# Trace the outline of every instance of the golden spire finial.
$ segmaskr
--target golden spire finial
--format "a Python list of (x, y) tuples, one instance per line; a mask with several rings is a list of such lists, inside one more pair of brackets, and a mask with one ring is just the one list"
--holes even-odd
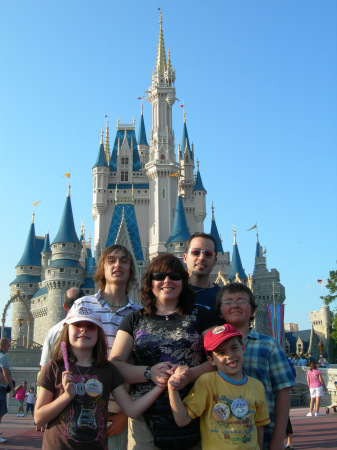
[(85, 237), (85, 228), (83, 220), (81, 220), (81, 234), (83, 237), (84, 239)]
[(143, 103), (141, 100), (141, 115), (143, 115)]
[(100, 145), (104, 144), (103, 143), (103, 125), (101, 128), (101, 132)]
[(69, 178), (68, 188), (67, 197), (70, 197), (70, 186), (71, 188), (70, 184), (70, 180)]
[(213, 200), (212, 203), (212, 208), (211, 206), (212, 212), (212, 221), (215, 221), (214, 213), (214, 209)]
[(133, 127), (135, 127), (135, 117), (133, 114)]
[(35, 211), (35, 206), (42, 201), (34, 201), (33, 205), (32, 220), (31, 222), (33, 225), (34, 221)]
[(159, 73), (163, 74), (166, 68), (166, 64), (165, 49), (163, 33), (162, 26), (163, 21), (162, 20), (162, 15), (161, 8), (158, 8), (160, 12), (159, 24), (160, 24), (159, 36), (157, 52), (156, 71), (158, 73)]
[(89, 238), (89, 242), (87, 248), (91, 248), (91, 242), (92, 240), (91, 233), (90, 231)]
[(233, 245), (236, 245), (236, 230), (237, 232), (235, 225), (235, 223), (233, 223), (233, 227), (234, 241)]
[(183, 123), (186, 124), (186, 115), (184, 102), (182, 106), (183, 108)]
[(197, 159), (197, 172), (199, 172), (199, 159)]

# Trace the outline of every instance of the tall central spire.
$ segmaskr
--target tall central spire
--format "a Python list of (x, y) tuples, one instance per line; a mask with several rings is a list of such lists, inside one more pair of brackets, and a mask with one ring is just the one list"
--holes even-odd
[(159, 73), (164, 74), (164, 73), (166, 69), (166, 57), (164, 39), (162, 25), (163, 23), (162, 18), (162, 14), (160, 11), (160, 17), (159, 21), (160, 25), (159, 36), (157, 54), (156, 69), (156, 73)]

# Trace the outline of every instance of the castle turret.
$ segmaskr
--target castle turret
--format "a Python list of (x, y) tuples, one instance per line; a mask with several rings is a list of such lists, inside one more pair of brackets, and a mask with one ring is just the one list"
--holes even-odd
[(103, 214), (107, 208), (108, 200), (108, 179), (110, 171), (106, 160), (106, 156), (103, 143), (103, 130), (101, 130), (101, 137), (100, 144), (96, 161), (95, 165), (93, 167), (93, 197), (92, 216), (95, 222), (95, 236), (99, 237), (101, 230), (102, 225), (101, 220), (102, 213)]
[(226, 279), (228, 277), (230, 266), (230, 255), (228, 251), (224, 252), (221, 238), (219, 234), (215, 219), (213, 201), (212, 203), (212, 217), (210, 234), (212, 235), (216, 242), (217, 246), (217, 261), (215, 266), (210, 276), (210, 280), (213, 282), (219, 282), (219, 279), (222, 280)]
[(285, 299), (285, 288), (280, 282), (280, 277), (279, 272), (275, 269), (268, 270), (266, 260), (266, 250), (263, 251), (263, 249), (259, 242), (258, 232), (257, 235), (257, 241), (255, 255), (255, 261), (253, 275), (253, 286), (254, 294), (258, 304), (258, 308), (255, 315), (255, 327), (257, 331), (264, 334), (271, 335), (266, 307), (265, 304), (283, 304)]
[(193, 193), (194, 205), (195, 210), (194, 214), (197, 222), (198, 232), (203, 232), (203, 223), (206, 217), (206, 196), (207, 192), (204, 188), (199, 169), (199, 163), (197, 160), (197, 174), (195, 184), (193, 189)]
[[(42, 259), (42, 265), (44, 269), (46, 269), (48, 265), (52, 255), (50, 244), (49, 233), (49, 231), (48, 230), (45, 236), (44, 243), (44, 245), (41, 253)], [(44, 270), (42, 276), (43, 280), (44, 278)]]
[(180, 191), (181, 194), (185, 199), (192, 200), (192, 191), (195, 184), (194, 175), (194, 158), (193, 153), (191, 149), (186, 123), (186, 116), (184, 110), (184, 119), (183, 128), (182, 143), (178, 153), (179, 157), (180, 165), (181, 179), (179, 183)]
[(139, 128), (138, 137), (138, 149), (141, 165), (143, 168), (149, 159), (149, 146), (147, 140), (145, 127), (143, 113), (143, 103), (141, 103), (141, 115)]
[(30, 301), (41, 280), (41, 251), (43, 247), (43, 238), (35, 236), (34, 212), (30, 226), (26, 243), (23, 253), (16, 267), (16, 277), (10, 284), (11, 297), (15, 295), (19, 292), (22, 299), (25, 303), (25, 306), (19, 301), (15, 301), (13, 304), (13, 318), (24, 317), (23, 325), (20, 331), (19, 329), (17, 320), (12, 321), (12, 338), (14, 339), (18, 338), (21, 330), (22, 336), (27, 336), (27, 307), (30, 311)]
[(70, 196), (70, 186), (69, 186), (63, 213), (59, 229), (57, 234), (51, 245), (52, 255), (52, 261), (45, 272), (45, 284), (49, 292), (48, 299), (48, 315), (46, 318), (46, 326), (49, 328), (65, 317), (65, 312), (63, 308), (63, 297), (65, 292), (72, 287), (80, 287), (84, 281), (85, 275), (85, 269), (80, 265), (79, 261), (82, 248), (82, 245), (77, 236), (75, 229)]
[(177, 196), (177, 178), (179, 171), (179, 166), (176, 160), (175, 151), (174, 134), (172, 126), (172, 107), (176, 98), (174, 83), (175, 79), (175, 72), (172, 68), (170, 54), (166, 60), (162, 23), (162, 16), (160, 12), (160, 25), (156, 66), (152, 76), (152, 83), (148, 92), (149, 101), (152, 107), (152, 127), (150, 137), (150, 161), (145, 165), (149, 181), (149, 221), (150, 237), (149, 248), (150, 258), (166, 251), (165, 245), (172, 229), (174, 216), (174, 208)]
[(167, 240), (166, 247), (168, 252), (175, 254), (178, 258), (182, 259), (183, 255), (185, 251), (186, 243), (190, 236), (190, 234), (187, 223), (183, 203), (180, 194), (177, 199), (175, 211), (175, 215), (172, 230), (169, 239)]
[(247, 280), (247, 275), (246, 275), (242, 265), (240, 256), (236, 240), (236, 232), (235, 223), (233, 227), (234, 241), (233, 246), (232, 261), (230, 271), (228, 276), (228, 280), (239, 281), (243, 283)]

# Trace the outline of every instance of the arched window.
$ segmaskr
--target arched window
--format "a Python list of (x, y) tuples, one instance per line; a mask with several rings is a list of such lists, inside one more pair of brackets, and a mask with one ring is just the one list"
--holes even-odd
[(164, 189), (163, 187), (162, 192), (162, 198), (165, 199), (166, 197), (165, 187)]

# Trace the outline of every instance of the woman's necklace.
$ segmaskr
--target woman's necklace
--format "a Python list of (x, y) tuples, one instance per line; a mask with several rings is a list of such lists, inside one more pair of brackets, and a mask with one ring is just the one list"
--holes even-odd
[(84, 374), (82, 374), (78, 366), (75, 364), (76, 367), (78, 371), (81, 376), (81, 382), (75, 384), (75, 393), (80, 396), (83, 396), (85, 393), (85, 377), (91, 368), (93, 366), (88, 367), (88, 368)]
[(128, 302), (128, 298), (127, 300), (124, 304), (118, 305), (116, 305), (112, 304), (108, 301), (101, 295), (101, 298), (111, 307), (117, 308), (121, 308), (127, 305), (129, 301)]

